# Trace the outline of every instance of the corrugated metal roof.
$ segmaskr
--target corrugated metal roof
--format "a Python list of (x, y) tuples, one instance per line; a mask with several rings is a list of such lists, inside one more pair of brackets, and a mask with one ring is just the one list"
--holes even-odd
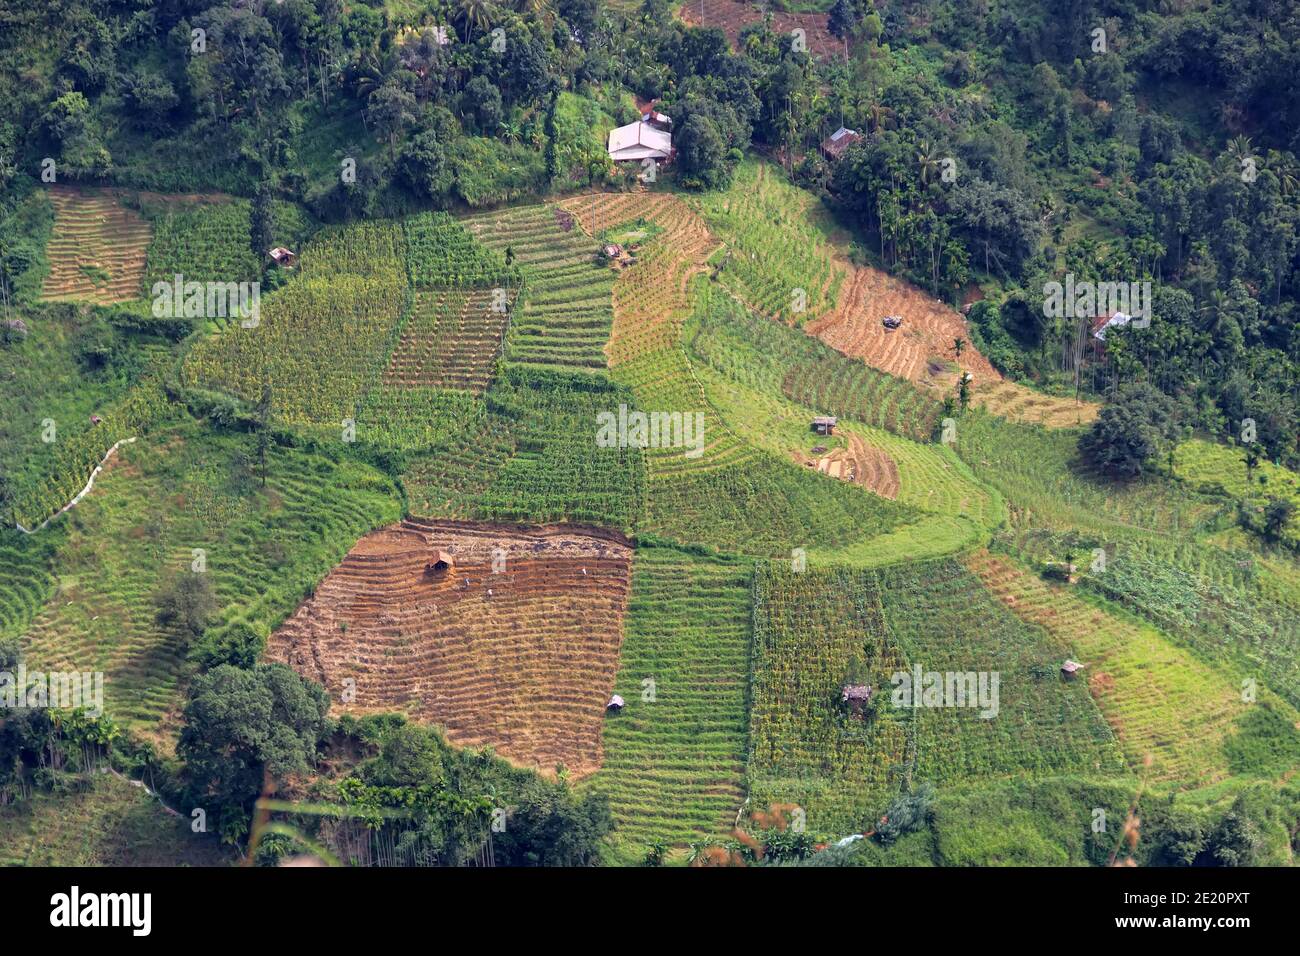
[(648, 123), (638, 121), (612, 130), (609, 135), (608, 150), (611, 157), (615, 159), (639, 159), (648, 157), (667, 158), (671, 151), (671, 134), (656, 128)]

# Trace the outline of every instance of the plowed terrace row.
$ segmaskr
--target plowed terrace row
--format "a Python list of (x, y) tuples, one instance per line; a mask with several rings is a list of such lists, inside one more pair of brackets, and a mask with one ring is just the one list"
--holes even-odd
[[(632, 550), (625, 539), (613, 532), (573, 527), (530, 528), (409, 519), (365, 536), (269, 641), (266, 658), (286, 663), (304, 676), (324, 684), (340, 711), (358, 714), (402, 709), (415, 719), (444, 725), (449, 740), (460, 746), (490, 745), (517, 764), (552, 772), (561, 763), (577, 778), (600, 767), (603, 713), (614, 683), (629, 591)], [(433, 569), (436, 550), (451, 554), (451, 568)]]

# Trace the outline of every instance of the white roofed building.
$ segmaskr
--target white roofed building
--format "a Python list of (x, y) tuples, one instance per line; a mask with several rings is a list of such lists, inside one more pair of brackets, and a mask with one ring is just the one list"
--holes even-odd
[(616, 162), (629, 161), (639, 161), (648, 158), (659, 160), (669, 160), (672, 151), (671, 134), (647, 122), (639, 121), (612, 130), (609, 135), (608, 150), (611, 159)]

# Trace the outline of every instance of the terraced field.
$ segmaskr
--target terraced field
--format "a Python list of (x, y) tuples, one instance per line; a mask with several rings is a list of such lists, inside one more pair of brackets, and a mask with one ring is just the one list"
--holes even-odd
[[(806, 330), (845, 355), (863, 359), (867, 364), (900, 378), (941, 389), (956, 377), (949, 373), (953, 365), (971, 374), (977, 387), (983, 383), (999, 383), (1003, 376), (971, 345), (963, 316), (908, 282), (870, 266), (854, 266), (833, 312), (807, 323)], [(882, 318), (891, 315), (902, 316), (902, 327), (891, 331), (882, 326)], [(960, 356), (955, 355), (954, 342), (959, 337), (968, 341)]]
[[(251, 205), (248, 201), (224, 196), (154, 196), (142, 194), (142, 211), (152, 222), (153, 236), (148, 251), (143, 290), (149, 295), (155, 281), (172, 283), (176, 274), (182, 274), (186, 281), (241, 282), (259, 280), (263, 261), (251, 249), (249, 243)], [(298, 250), (311, 230), (310, 221), (298, 205), (276, 201), (274, 205), (274, 244)]]
[(846, 288), (850, 268), (828, 236), (833, 227), (818, 201), (810, 194), (791, 185), (780, 171), (767, 162), (748, 160), (738, 166), (731, 186), (723, 192), (706, 193), (691, 200), (709, 227), (728, 247), (718, 266), (718, 281), (747, 307), (765, 317), (790, 324), (811, 323), (832, 313)]
[(384, 387), (415, 387), (460, 389), (480, 393), (488, 387), (504, 339), (509, 317), (509, 301), (499, 302), (491, 290), (444, 290), (436, 292), (417, 292), (410, 312), (383, 376)]
[(682, 319), (689, 306), (687, 295), (691, 278), (707, 270), (706, 262), (719, 246), (701, 219), (677, 196), (665, 193), (628, 193), (596, 193), (564, 200), (559, 205), (574, 215), (582, 229), (594, 237), (635, 220), (645, 221), (660, 230), (638, 250), (636, 264), (618, 269), (612, 295), (614, 322), (606, 353), (613, 367), (644, 354), (676, 345)]
[[(602, 764), (602, 716), (613, 687), (630, 583), (632, 551), (620, 535), (573, 527), (525, 528), (410, 519), (363, 537), (268, 643), (267, 659), (285, 663), (329, 689), (343, 712), (362, 713), (402, 710), (417, 719), (444, 725), (450, 741), (461, 746), (489, 745), (514, 762), (552, 773), (561, 764), (576, 778), (590, 774)], [(433, 569), (439, 550), (451, 554), (451, 567)]]
[(260, 324), (249, 329), (234, 323), (197, 343), (188, 353), (181, 373), (184, 384), (226, 391), (250, 401), (259, 400), (265, 383), (272, 383), (274, 410), (282, 423), (339, 427), (344, 419), (354, 418), (366, 390), (379, 379), (389, 357), (397, 327), (408, 304), (404, 233), (395, 223), (369, 222), (320, 235), (303, 253), (294, 280), (261, 302)]
[(685, 347), (693, 360), (752, 390), (772, 396), (782, 395), (799, 405), (827, 414), (853, 419), (926, 444), (935, 437), (942, 406), (915, 385), (872, 368), (861, 361), (844, 357), (814, 338), (752, 313), (730, 296), (703, 282), (697, 282), (692, 290), (695, 308), (684, 330)]
[(728, 834), (745, 796), (742, 787), (746, 741), (751, 567), (745, 562), (700, 557), (668, 548), (640, 547), (635, 554), (625, 636), (614, 690), (627, 702), (620, 714), (607, 716), (603, 732), (604, 764), (588, 785), (609, 794), (617, 825), (617, 859), (634, 863), (645, 853), (645, 845), (659, 840), (675, 847)]
[(42, 290), (42, 298), (51, 301), (77, 301), (105, 304), (140, 299), (151, 232), (149, 223), (134, 211), (122, 205), (111, 192), (51, 185), (48, 192), (55, 210), (55, 228), (47, 247), (50, 268)]
[(874, 574), (839, 569), (795, 571), (765, 564), (756, 572), (748, 774), (750, 802), (756, 807), (794, 803), (804, 811), (810, 832), (827, 837), (867, 829), (902, 781), (908, 748), (910, 716), (882, 706), (863, 719), (852, 715), (839, 702), (839, 691), (854, 671), (853, 682), (873, 687), (877, 695), (884, 693), (892, 673), (905, 669), (903, 656), (885, 626)]
[[(238, 619), (265, 630), (278, 623), (360, 534), (397, 515), (396, 489), (373, 469), (291, 449), (273, 448), (268, 458), (268, 487), (262, 491), (249, 475), (242, 496), (224, 489), (248, 449), (234, 439), (200, 435), (193, 424), (123, 447), (86, 498), (64, 519), (66, 539), (59, 548), (52, 589), (23, 635), (22, 646), (29, 668), (103, 671), (106, 709), (119, 723), (170, 750), (183, 688), (190, 672), (185, 637), (156, 622), (156, 593), (177, 575), (190, 573), (199, 548), (221, 610), (215, 625)], [(39, 580), (23, 586), (32, 598), (39, 597)]]
[(983, 718), (981, 709), (968, 706), (924, 706), (916, 711), (914, 779), (934, 781), (939, 786), (967, 785), (978, 780), (1082, 774), (1098, 777), (1123, 775), (1125, 768), (1118, 745), (1083, 684), (1063, 681), (1059, 673), (1065, 650), (1059, 639), (1037, 627), (1027, 625), (1002, 605), (977, 577), (951, 559), (895, 566), (878, 572), (884, 619), (908, 664), (941, 673), (996, 672), (1000, 677), (996, 714)]
[(1224, 746), (1250, 708), (1242, 701), (1239, 682), (1201, 663), (1151, 627), (1129, 622), (1042, 580), (1008, 558), (983, 552), (971, 557), (967, 565), (1008, 608), (1025, 621), (1046, 629), (1062, 654), (1085, 664), (1083, 679), (1115, 733), (1130, 768), (1150, 779), (1193, 787), (1213, 783), (1229, 775), (1229, 757)]
[(847, 562), (857, 566), (874, 566), (949, 554), (987, 541), (991, 531), (1006, 521), (1007, 511), (1001, 495), (973, 475), (948, 447), (914, 442), (885, 431), (842, 419), (836, 435), (828, 438), (810, 433), (808, 423), (817, 410), (799, 407), (746, 386), (703, 367), (696, 375), (723, 421), (748, 445), (789, 460), (805, 461), (812, 457), (816, 446), (847, 453), (855, 438), (893, 461), (898, 477), (896, 500), (917, 510), (917, 519), (879, 535), (865, 534), (857, 540), (840, 540), (832, 547), (809, 546), (809, 558), (819, 563)]
[[(1272, 578), (1268, 562), (1246, 549), (1229, 551), (1194, 541), (1172, 543), (1148, 536), (1113, 542), (1035, 531), (997, 538), (996, 545), (1033, 566), (1074, 556), (1080, 586), (1134, 613), (1211, 664), (1253, 676), (1300, 709), (1300, 609), (1296, 605), (1296, 592)], [(1094, 567), (1093, 548), (1104, 548), (1105, 562)]]
[(0, 639), (20, 636), (48, 598), (54, 585), (57, 549), (62, 539), (59, 529), (37, 536), (29, 536), (8, 527), (0, 531)]
[(509, 252), (524, 274), (527, 287), (522, 306), (512, 318), (503, 354), (508, 362), (550, 369), (591, 373), (606, 367), (605, 350), (613, 320), (610, 295), (616, 276), (605, 264), (596, 261), (596, 244), (581, 232), (567, 214), (557, 217), (556, 207), (538, 204), (473, 216), (462, 222), (484, 244), (503, 254)]
[(900, 484), (897, 464), (883, 450), (867, 445), (857, 434), (841, 429), (847, 440), (846, 446), (820, 453), (810, 452), (808, 456), (795, 456), (797, 460), (820, 473), (842, 480), (858, 484), (890, 500), (897, 498)]
[(836, 549), (879, 535), (919, 519), (918, 512), (840, 482), (830, 481), (793, 463), (788, 451), (770, 452), (739, 436), (725, 415), (720, 415), (680, 349), (669, 349), (642, 356), (614, 369), (618, 380), (630, 386), (640, 409), (700, 411), (703, 415), (703, 453), (689, 458), (682, 448), (646, 449), (646, 510), (642, 528), (675, 540), (768, 557), (788, 556), (794, 547)]

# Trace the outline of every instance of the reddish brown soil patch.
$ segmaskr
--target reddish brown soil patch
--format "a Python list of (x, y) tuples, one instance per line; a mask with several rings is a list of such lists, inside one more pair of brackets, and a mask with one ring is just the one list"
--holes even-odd
[(848, 447), (834, 449), (821, 456), (804, 457), (803, 461), (808, 466), (831, 477), (861, 485), (886, 498), (895, 499), (899, 491), (900, 481), (897, 465), (889, 455), (882, 450), (865, 444), (856, 434), (846, 433)]
[[(869, 266), (854, 267), (842, 287), (840, 301), (833, 313), (808, 325), (806, 330), (846, 355), (863, 358), (867, 363), (888, 373), (920, 383), (943, 387), (956, 374), (933, 371), (931, 359), (942, 365), (953, 362), (972, 374), (976, 382), (1001, 381), (1001, 374), (970, 344), (964, 317), (912, 284)], [(883, 317), (898, 314), (903, 320), (900, 328), (888, 331), (882, 324)], [(955, 355), (954, 342), (958, 337), (967, 341), (960, 358)]]
[[(684, 22), (692, 26), (716, 27), (722, 29), (733, 49), (738, 47), (740, 31), (751, 23), (762, 23), (766, 13), (754, 4), (737, 0), (704, 0), (702, 6), (699, 0), (688, 0), (680, 8), (679, 15)], [(827, 27), (828, 17), (827, 13), (790, 13), (773, 11), (773, 30), (788, 37), (795, 28), (805, 30), (807, 49), (812, 55), (822, 58), (844, 55), (844, 42), (830, 33)]]
[[(266, 658), (284, 663), (327, 688), (337, 710), (357, 714), (401, 710), (417, 720), (444, 725), (449, 741), (461, 746), (489, 745), (516, 763), (549, 772), (562, 763), (575, 778), (596, 771), (602, 762), (601, 735), (604, 710), (613, 688), (628, 597), (632, 551), (626, 539), (614, 532), (571, 526), (537, 528), (409, 519), (363, 537), (309, 599), (269, 640)], [(429, 571), (436, 549), (450, 553), (454, 562), (448, 571)], [(505, 557), (494, 572), (494, 555)]]

